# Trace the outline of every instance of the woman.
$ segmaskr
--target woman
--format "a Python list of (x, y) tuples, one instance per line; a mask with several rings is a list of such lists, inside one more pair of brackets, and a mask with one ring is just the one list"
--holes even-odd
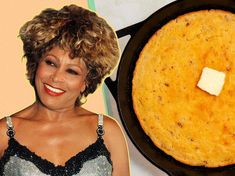
[(27, 62), (27, 75), (29, 80), (35, 91), (36, 96), (36, 100), (33, 104), (9, 117), (3, 118), (0, 123), (0, 130), (1, 140), (0, 144), (1, 166), (1, 174), (8, 176), (16, 175), (25, 176), (32, 175), (42, 176), (46, 175), (59, 176), (81, 175), (88, 176), (104, 176), (108, 175), (119, 176), (124, 176), (129, 175), (129, 169), (128, 154), (125, 140), (121, 131), (117, 123), (111, 118), (102, 115), (98, 115), (81, 107), (82, 102), (87, 95), (94, 92), (103, 79), (108, 75), (118, 62), (119, 52), (116, 36), (110, 26), (101, 18), (94, 13), (80, 7), (73, 5), (63, 7), (60, 11), (52, 9), (47, 9), (30, 21), (25, 24), (20, 30), (20, 36), (23, 42), (24, 51)]

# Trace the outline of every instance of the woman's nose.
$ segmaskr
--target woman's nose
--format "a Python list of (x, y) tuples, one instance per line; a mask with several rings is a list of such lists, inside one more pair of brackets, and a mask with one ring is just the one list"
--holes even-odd
[(52, 75), (52, 81), (55, 82), (63, 82), (64, 80), (64, 75), (62, 71), (63, 70), (57, 69), (57, 71), (56, 69)]

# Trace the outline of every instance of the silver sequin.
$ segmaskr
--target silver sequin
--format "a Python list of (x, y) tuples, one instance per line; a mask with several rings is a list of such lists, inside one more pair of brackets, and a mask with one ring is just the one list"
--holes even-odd
[[(9, 161), (5, 164), (4, 169), (4, 176), (48, 176), (48, 175), (41, 172), (32, 162), (28, 161), (27, 161), (16, 156), (11, 156)], [(96, 157), (95, 159), (89, 160), (83, 164), (83, 166), (79, 173), (71, 176), (111, 176), (112, 174), (112, 165), (110, 164), (105, 156), (99, 155), (101, 156)]]

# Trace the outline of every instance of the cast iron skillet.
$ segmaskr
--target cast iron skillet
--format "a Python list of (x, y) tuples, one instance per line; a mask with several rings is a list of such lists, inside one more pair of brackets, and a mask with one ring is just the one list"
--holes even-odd
[(153, 164), (167, 173), (172, 176), (235, 176), (235, 165), (216, 168), (209, 168), (188, 166), (177, 161), (160, 150), (153, 144), (148, 136), (143, 131), (138, 121), (133, 109), (131, 91), (132, 93), (132, 79), (136, 61), (140, 52), (148, 40), (153, 34), (156, 31), (170, 20), (175, 18), (180, 15), (190, 12), (205, 9), (220, 9), (230, 11), (235, 13), (235, 0), (178, 0), (160, 9), (144, 21), (128, 27), (117, 32), (118, 38), (128, 35), (132, 35), (123, 53), (119, 64), (116, 81), (112, 82), (110, 78), (106, 78), (105, 82), (115, 99), (118, 107), (119, 114), (126, 131), (136, 148)]

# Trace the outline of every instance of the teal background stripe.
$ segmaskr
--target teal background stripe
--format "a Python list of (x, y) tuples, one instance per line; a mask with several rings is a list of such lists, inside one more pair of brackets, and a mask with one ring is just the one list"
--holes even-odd
[(88, 0), (87, 3), (88, 1), (88, 6), (90, 10), (95, 11), (96, 10), (95, 5), (95, 4), (94, 0)]
[[(108, 95), (108, 91), (109, 91), (106, 85), (105, 84), (104, 82), (102, 85), (102, 92), (104, 99), (104, 103), (105, 113), (108, 115), (112, 115), (111, 107), (110, 105), (110, 101)], [(95, 4), (94, 0), (87, 0), (88, 4), (88, 8), (93, 11), (94, 11), (96, 10), (95, 5)]]
[(104, 99), (104, 103), (105, 111), (106, 114), (112, 116), (113, 113), (112, 113), (110, 104), (110, 100), (108, 96), (108, 90), (109, 92), (108, 88), (104, 82), (102, 86), (102, 91)]

